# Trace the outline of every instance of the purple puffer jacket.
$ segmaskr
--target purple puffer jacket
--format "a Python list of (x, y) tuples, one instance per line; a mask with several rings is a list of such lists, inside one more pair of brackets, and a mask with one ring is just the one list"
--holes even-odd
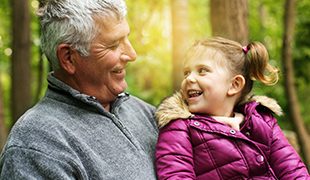
[(274, 100), (266, 97), (260, 97), (256, 96), (256, 101), (247, 102), (240, 111), (245, 115), (245, 120), (239, 132), (209, 117), (200, 115), (191, 115), (178, 93), (163, 102), (159, 107), (157, 113), (158, 123), (161, 128), (156, 149), (156, 164), (158, 179), (180, 180), (190, 179), (215, 180), (219, 179), (223, 180), (256, 179), (283, 179), (287, 180), (298, 179), (310, 179), (309, 173), (299, 156), (284, 136), (281, 130), (271, 112), (279, 113), (281, 109)]

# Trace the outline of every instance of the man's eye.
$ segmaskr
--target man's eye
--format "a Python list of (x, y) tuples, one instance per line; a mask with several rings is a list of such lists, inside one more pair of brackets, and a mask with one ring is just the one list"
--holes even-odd
[(115, 49), (119, 47), (119, 43), (116, 43), (109, 46), (110, 49)]
[(117, 45), (113, 45), (108, 48), (112, 49), (116, 49), (118, 47), (118, 43)]

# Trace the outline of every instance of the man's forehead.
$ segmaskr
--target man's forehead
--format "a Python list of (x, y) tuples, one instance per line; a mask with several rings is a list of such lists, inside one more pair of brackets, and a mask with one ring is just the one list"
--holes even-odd
[(129, 26), (126, 20), (126, 19), (119, 20), (112, 18), (110, 19), (98, 19), (95, 21), (98, 34), (98, 38), (101, 40), (110, 41), (114, 41), (122, 38), (128, 36), (128, 35), (130, 32)]

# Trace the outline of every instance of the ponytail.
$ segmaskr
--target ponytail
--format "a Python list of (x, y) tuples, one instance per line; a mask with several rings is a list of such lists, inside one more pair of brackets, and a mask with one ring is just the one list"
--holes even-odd
[[(279, 79), (279, 75), (278, 74), (279, 70), (275, 67), (270, 64), (269, 63), (269, 56), (267, 50), (263, 44), (258, 42), (253, 42), (248, 45), (244, 48), (242, 49), (246, 56), (245, 61), (245, 68), (248, 69), (249, 77), (252, 80), (257, 80), (261, 82), (266, 85), (273, 85), (277, 83)], [(248, 51), (244, 51), (245, 48)]]

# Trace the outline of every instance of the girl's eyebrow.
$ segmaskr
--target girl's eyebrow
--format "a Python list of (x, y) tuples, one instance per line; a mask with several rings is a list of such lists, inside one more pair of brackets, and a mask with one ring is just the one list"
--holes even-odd
[(190, 71), (190, 67), (188, 66), (184, 66), (182, 70), (184, 71), (182, 72), (186, 71)]
[(202, 67), (206, 68), (210, 68), (210, 66), (205, 64), (199, 64), (197, 65), (196, 66), (196, 67), (201, 68)]

